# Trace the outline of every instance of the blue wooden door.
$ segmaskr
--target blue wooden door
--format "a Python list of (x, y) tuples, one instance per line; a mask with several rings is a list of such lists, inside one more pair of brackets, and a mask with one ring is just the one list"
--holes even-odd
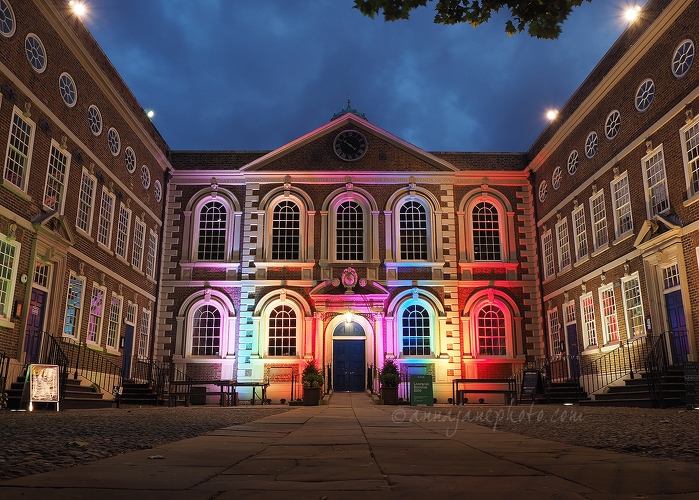
[(580, 373), (579, 350), (578, 344), (577, 325), (575, 324), (566, 325), (566, 330), (568, 346), (569, 364), (569, 373), (571, 378), (575, 379), (579, 378)]
[(127, 324), (125, 328), (124, 348), (122, 358), (122, 377), (128, 380), (131, 376), (131, 367), (133, 351), (134, 337), (134, 326)]
[(39, 362), (39, 357), (41, 346), (41, 333), (43, 329), (45, 302), (47, 293), (32, 287), (30, 305), (28, 310), (25, 334), (25, 342), (26, 362), (30, 364)]
[(685, 316), (683, 307), (681, 291), (678, 290), (665, 295), (666, 307), (670, 332), (670, 345), (672, 361), (673, 364), (682, 364), (686, 360), (689, 350), (688, 335), (687, 337)]
[(333, 340), (333, 376), (334, 382), (333, 386), (335, 391), (344, 392), (360, 392), (364, 391), (365, 385), (365, 340)]

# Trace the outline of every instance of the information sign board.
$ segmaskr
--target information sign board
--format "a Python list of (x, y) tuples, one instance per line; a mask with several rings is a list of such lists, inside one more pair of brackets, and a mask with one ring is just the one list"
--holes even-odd
[(58, 365), (32, 364), (28, 366), (25, 382), (25, 387), (28, 387), (29, 399), (29, 410), (31, 411), (34, 402), (51, 403), (56, 403), (58, 412), (59, 394), (59, 369)]
[(410, 375), (410, 400), (411, 406), (423, 405), (434, 406), (433, 386), (432, 375)]

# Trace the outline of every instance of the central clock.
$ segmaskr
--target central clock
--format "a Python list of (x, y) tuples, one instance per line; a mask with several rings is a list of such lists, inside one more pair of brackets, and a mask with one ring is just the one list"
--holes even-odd
[(334, 151), (339, 158), (346, 161), (352, 161), (363, 157), (367, 149), (367, 142), (365, 137), (360, 132), (353, 130), (346, 130), (339, 133), (334, 140), (333, 147)]

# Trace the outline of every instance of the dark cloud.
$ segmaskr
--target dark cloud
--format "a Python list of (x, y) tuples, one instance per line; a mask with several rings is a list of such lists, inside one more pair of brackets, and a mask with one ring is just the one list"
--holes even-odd
[(327, 2), (275, 0), (92, 0), (89, 28), (145, 109), (155, 109), (154, 122), (173, 149), (274, 149), (327, 122), (334, 112), (344, 107), (348, 97), (373, 123), (429, 151), (526, 151), (546, 125), (542, 115), (547, 108), (562, 106), (624, 29), (618, 20), (621, 0), (600, 0), (577, 8), (564, 26), (564, 34), (556, 41), (535, 40), (524, 34), (508, 37), (504, 32), (505, 17), (499, 15), (481, 27), (433, 25), (430, 9), (417, 10), (410, 21), (391, 23), (365, 18), (352, 8), (352, 0)]

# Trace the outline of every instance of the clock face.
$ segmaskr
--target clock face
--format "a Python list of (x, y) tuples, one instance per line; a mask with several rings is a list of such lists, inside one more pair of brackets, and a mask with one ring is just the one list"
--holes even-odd
[(367, 142), (365, 137), (360, 132), (352, 130), (348, 130), (339, 133), (334, 140), (333, 147), (335, 152), (338, 157), (346, 161), (351, 161), (359, 159), (366, 153), (367, 147)]

